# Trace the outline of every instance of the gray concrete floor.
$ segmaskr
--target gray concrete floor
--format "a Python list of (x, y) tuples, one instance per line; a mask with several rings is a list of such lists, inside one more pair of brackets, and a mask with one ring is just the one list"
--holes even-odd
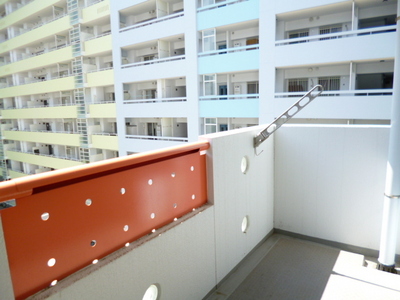
[(288, 299), (375, 299), (400, 299), (400, 276), (379, 271), (374, 268), (376, 262), (374, 258), (365, 258), (361, 255), (348, 252), (335, 248), (278, 234), (274, 234), (258, 247), (233, 270), (229, 276), (223, 280), (212, 294), (205, 298), (205, 300), (227, 300)]

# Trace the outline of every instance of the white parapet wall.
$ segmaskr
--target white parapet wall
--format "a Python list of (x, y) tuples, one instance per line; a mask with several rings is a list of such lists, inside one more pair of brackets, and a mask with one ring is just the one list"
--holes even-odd
[[(253, 127), (203, 136), (212, 144), (208, 152), (208, 167), (209, 181), (213, 186), (209, 185), (210, 200), (214, 205), (215, 215), (216, 267), (217, 283), (221, 280), (261, 241), (273, 230), (274, 165), (273, 158), (273, 149), (274, 145), (272, 137), (268, 139), (256, 149), (253, 146), (255, 136), (263, 127)], [(242, 228), (242, 223), (247, 216), (248, 229)], [(241, 164), (246, 161), (246, 166)]]
[(275, 177), (274, 228), (312, 237), (374, 250), (379, 248), (388, 147), (389, 126), (331, 126), (283, 125), (275, 135)]
[[(55, 286), (37, 293), (30, 299), (142, 299), (148, 287), (154, 285), (158, 287), (159, 299), (202, 299), (217, 286), (219, 282), (231, 272), (240, 261), (273, 231), (273, 138), (269, 139), (254, 151), (253, 138), (261, 128), (254, 127), (201, 137), (210, 142), (211, 147), (206, 151), (209, 201), (206, 205), (171, 224), (119, 250), (91, 265), (58, 282)], [(4, 251), (0, 257), (5, 257)]]

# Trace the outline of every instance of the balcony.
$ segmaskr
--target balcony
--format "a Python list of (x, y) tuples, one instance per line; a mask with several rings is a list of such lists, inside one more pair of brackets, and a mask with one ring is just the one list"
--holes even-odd
[(116, 118), (116, 105), (113, 101), (112, 103), (106, 103), (90, 104), (89, 107), (90, 118)]
[(22, 299), (34, 294), (33, 299), (46, 298), (72, 299), (77, 294), (82, 298), (142, 298), (147, 289), (163, 294), (161, 299), (233, 299), (265, 299), (266, 295), (274, 295), (280, 299), (310, 299), (352, 297), (358, 294), (363, 299), (383, 296), (387, 299), (397, 299), (400, 293), (398, 276), (373, 269), (373, 262), (378, 250), (383, 206), (381, 199), (385, 184), (389, 126), (320, 126), (284, 125), (255, 150), (254, 137), (263, 127), (256, 127), (203, 136), (199, 142), (46, 173), (1, 183), (1, 201), (16, 199), (5, 203), (12, 207), (1, 210), (2, 232), (6, 247), (0, 248), (2, 272), (6, 277), (0, 284), (7, 298)]
[[(351, 119), (390, 120), (391, 115), (392, 97), (392, 89), (372, 89), (370, 90), (324, 91), (321, 96), (318, 102), (310, 108), (299, 113), (296, 117), (301, 118), (309, 118), (313, 119), (317, 118), (326, 119), (343, 119), (347, 120)], [(276, 93), (274, 101), (274, 114), (278, 113), (290, 105), (293, 101), (293, 97), (298, 97), (301, 93), (292, 92), (288, 93)]]
[(114, 84), (114, 70), (111, 68), (106, 68), (98, 71), (94, 71), (86, 74), (86, 82), (85, 87), (86, 87), (109, 86)]
[(109, 17), (110, 12), (109, 5), (110, 0), (98, 0), (100, 1), (93, 0), (89, 0), (91, 1), (86, 1), (87, 6), (86, 7), (82, 9), (82, 23), (87, 24), (85, 23), (90, 23), (97, 20), (102, 19)]
[(122, 62), (121, 68), (123, 69), (159, 64), (176, 61), (180, 61), (185, 59), (185, 46), (184, 35), (180, 34), (175, 36), (168, 37), (161, 39), (123, 47), (121, 51), (121, 58)]
[(259, 19), (259, 0), (236, 0), (216, 1), (210, 0), (212, 1), (203, 1), (203, 3), (209, 2), (212, 5), (206, 5), (203, 7), (199, 6), (197, 15), (198, 29), (202, 30), (210, 28), (222, 26), (228, 24), (238, 23), (253, 20)]
[(13, 178), (25, 177), (29, 175), (30, 174), (27, 174), (20, 170), (14, 170), (10, 169), (8, 170), (9, 176), (10, 178), (15, 179)]
[(54, 106), (54, 107), (42, 105), (42, 107), (23, 108), (19, 109), (16, 108), (3, 110), (1, 115), (5, 118), (10, 119), (23, 119), (27, 118), (28, 119), (33, 117), (31, 116), (35, 116), (35, 118), (47, 118), (51, 115), (51, 118), (77, 118), (77, 106), (73, 105), (69, 105), (63, 106), (65, 105)]
[(50, 168), (55, 169), (59, 169), (71, 167), (80, 165), (84, 164), (77, 159), (74, 159), (69, 157), (65, 157), (47, 154), (43, 154), (31, 152), (23, 152), (16, 149), (13, 149), (5, 152), (8, 159), (11, 159), (17, 161), (33, 164)]
[(136, 5), (132, 6), (119, 12), (120, 24), (120, 32), (124, 32), (152, 25), (166, 21), (184, 16), (183, 1), (181, 0), (177, 0), (165, 2), (155, 1), (157, 0), (152, 0)]
[(115, 151), (118, 151), (118, 138), (116, 133), (96, 133), (91, 135), (91, 139), (92, 143), (91, 144), (92, 148), (103, 149)]
[(89, 56), (95, 56), (101, 54), (99, 53), (110, 52), (112, 49), (112, 42), (111, 33), (105, 33), (103, 34), (95, 37), (91, 39), (84, 42), (85, 55)]
[(79, 147), (80, 143), (79, 139), (80, 135), (75, 133), (63, 132), (58, 132), (48, 131), (42, 130), (44, 131), (26, 131), (12, 130), (10, 131), (3, 131), (3, 136), (5, 139), (17, 141), (26, 141), (42, 143), (47, 144), (52, 144), (72, 146)]
[(0, 68), (0, 71), (4, 76), (21, 72), (24, 72), (31, 69), (31, 66), (34, 66), (38, 68), (47, 66), (50, 64), (55, 64), (60, 63), (60, 57), (62, 57), (63, 61), (70, 59), (72, 60), (72, 52), (70, 47), (62, 46), (63, 47), (58, 47), (54, 49), (50, 49), (49, 51), (44, 51), (39, 54), (34, 54), (31, 56), (22, 58), (19, 61), (5, 65)]
[(212, 54), (217, 54), (224, 53), (221, 55), (217, 55), (199, 56), (199, 73), (202, 74), (214, 73), (233, 72), (239, 72), (249, 70), (256, 70), (260, 68), (259, 61), (259, 51), (257, 45), (250, 46), (244, 46), (236, 48), (225, 50), (219, 50)]
[[(9, 10), (7, 11), (7, 15), (3, 18), (3, 22), (0, 27), (0, 29), (5, 28), (12, 25), (16, 23), (26, 23), (27, 18), (37, 14), (46, 15), (46, 19), (52, 19), (52, 17), (60, 17), (64, 14), (64, 10), (59, 10), (51, 9), (54, 4), (58, 4), (60, 2), (57, 0), (46, 0), (39, 3), (32, 4), (33, 0), (26, 0), (19, 3), (10, 3)], [(44, 20), (39, 20), (35, 19), (34, 22), (30, 23), (28, 27), (41, 26)]]
[[(394, 47), (396, 33), (395, 32), (396, 26), (384, 26), (350, 31), (346, 31), (327, 34), (321, 34), (310, 36), (289, 39), (279, 40), (275, 42), (276, 48), (276, 65), (279, 67), (327, 62), (337, 62), (361, 60), (378, 60), (384, 58), (392, 58), (395, 56)], [(307, 53), (307, 55), (293, 55), (293, 53)], [(334, 49), (346, 49), (346, 51), (337, 51)], [(327, 61), (327, 56), (331, 59)]]
[[(237, 23), (204, 30), (201, 33), (201, 51), (198, 55), (199, 59), (200, 74), (218, 72), (225, 72), (245, 70), (258, 69), (259, 67), (259, 28), (258, 19), (245, 22)], [(244, 60), (247, 64), (245, 67), (243, 63)]]
[(35, 82), (31, 83), (8, 87), (2, 89), (2, 95), (4, 98), (11, 97), (23, 96), (27, 95), (38, 94), (50, 93), (60, 91), (66, 91), (75, 89), (75, 76), (69, 76), (67, 77), (59, 78), (50, 80), (40, 81)]
[(200, 102), (199, 105), (199, 113), (200, 117), (214, 117), (214, 116), (231, 118), (229, 117), (238, 118), (258, 118), (259, 114), (259, 94), (245, 94), (243, 95), (234, 95), (212, 96), (203, 96), (199, 97)]
[(19, 35), (2, 43), (0, 47), (0, 53), (6, 52), (10, 49), (19, 49), (24, 47), (29, 44), (35, 44), (37, 41), (37, 36), (42, 36), (43, 38), (53, 36), (62, 33), (67, 32), (70, 27), (69, 18), (67, 15), (58, 19), (53, 20), (53, 21), (28, 32)]

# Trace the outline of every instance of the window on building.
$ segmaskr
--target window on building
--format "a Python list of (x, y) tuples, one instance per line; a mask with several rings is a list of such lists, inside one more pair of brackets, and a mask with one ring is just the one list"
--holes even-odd
[(142, 91), (143, 95), (143, 99), (155, 99), (156, 97), (157, 92), (156, 89), (147, 89)]
[(292, 79), (289, 79), (288, 82), (288, 89), (287, 87), (288, 92), (300, 92), (307, 91), (308, 89), (308, 78), (296, 78)]
[(204, 123), (205, 129), (205, 134), (208, 134), (217, 132), (217, 118), (205, 118), (205, 125)]
[(202, 32), (202, 46), (203, 52), (216, 50), (216, 43), (215, 32), (215, 28), (211, 29), (205, 30)]
[(247, 90), (248, 94), (258, 94), (259, 92), (259, 83), (257, 82), (249, 82), (247, 85)]
[(383, 26), (395, 25), (396, 23), (396, 15), (388, 15), (386, 16), (382, 16), (370, 18), (362, 19), (359, 22), (359, 29), (368, 28), (378, 27)]
[(325, 92), (326, 91), (335, 91), (340, 90), (340, 78), (339, 76), (335, 76), (333, 77), (322, 77), (318, 78), (318, 84), (322, 86)]
[[(320, 35), (335, 33), (342, 32), (342, 25), (340, 24), (336, 24), (338, 25), (332, 25), (328, 26), (320, 27), (319, 31)], [(320, 40), (324, 40), (335, 39), (338, 37), (329, 37), (325, 38), (321, 38)]]
[(358, 74), (356, 78), (356, 89), (392, 89), (393, 87), (393, 74), (395, 73), (390, 72), (392, 73), (384, 73), (362, 74)]
[(216, 95), (216, 75), (214, 74), (210, 74), (212, 75), (203, 75), (203, 94), (204, 96), (211, 95)]
[[(291, 39), (305, 37), (309, 36), (309, 30), (307, 29), (302, 29), (304, 30), (293, 31), (289, 32), (288, 35), (289, 39)], [(289, 43), (291, 44), (302, 43), (307, 42), (305, 39), (304, 41), (292, 42)]]
[[(201, 0), (202, 7), (205, 6), (211, 5), (215, 4), (215, 0)], [(219, 2), (218, 0), (217, 2)]]

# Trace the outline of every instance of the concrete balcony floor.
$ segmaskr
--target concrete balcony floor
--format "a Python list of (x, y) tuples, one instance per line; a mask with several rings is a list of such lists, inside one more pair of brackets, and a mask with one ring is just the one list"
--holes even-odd
[(376, 270), (376, 258), (361, 255), (340, 250), (340, 249), (280, 234), (273, 234), (249, 254), (219, 285), (205, 300), (227, 300), (288, 299), (393, 299), (400, 299), (400, 275), (392, 274)]

